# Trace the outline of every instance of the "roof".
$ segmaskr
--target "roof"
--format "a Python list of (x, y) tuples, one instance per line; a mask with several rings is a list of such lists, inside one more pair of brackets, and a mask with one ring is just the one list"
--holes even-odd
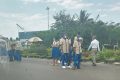
[(38, 36), (37, 35), (37, 33), (41, 32), (39, 31), (31, 31), (29, 32), (19, 32), (19, 38), (22, 39), (30, 39), (30, 38)]

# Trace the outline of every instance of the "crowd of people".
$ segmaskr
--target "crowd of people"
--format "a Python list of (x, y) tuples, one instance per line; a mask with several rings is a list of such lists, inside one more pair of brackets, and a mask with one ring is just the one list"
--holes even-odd
[(12, 61), (21, 61), (21, 54), (20, 50), (17, 50), (16, 48), (16, 44), (11, 44), (11, 46), (10, 50), (7, 50), (5, 42), (3, 43), (2, 41), (0, 44), (0, 63), (5, 63), (9, 61), (11, 62)]
[[(79, 33), (75, 36), (73, 41), (72, 42), (70, 38), (68, 38), (67, 34), (64, 33), (59, 40), (56, 40), (54, 37), (52, 45), (52, 50), (53, 66), (54, 66), (59, 63), (61, 63), (61, 66), (64, 70), (65, 68), (80, 69), (81, 67), (81, 62), (82, 52), (83, 54), (82, 49), (82, 47), (83, 39), (80, 34), (80, 32), (77, 32)], [(2, 41), (0, 44), (0, 62), (3, 61), (4, 61), (5, 57), (8, 56), (9, 61), (21, 61), (21, 55), (20, 50), (16, 50), (16, 44), (12, 44), (11, 47), (11, 49), (7, 51), (5, 48), (6, 47), (5, 44), (4, 45)], [(91, 54), (90, 54), (92, 57), (92, 65), (95, 66), (96, 66), (96, 54), (99, 50), (100, 51), (99, 45), (99, 41), (96, 38), (96, 36), (94, 36), (93, 35), (92, 40), (89, 47), (88, 46), (88, 51), (91, 50), (92, 50)]]
[(11, 47), (11, 48), (8, 52), (9, 57), (9, 61), (21, 61), (21, 56), (22, 58), (20, 50), (16, 50), (16, 44), (12, 44)]
[[(53, 39), (52, 48), (52, 54), (53, 62), (53, 66), (58, 65), (56, 64), (61, 63), (61, 66), (63, 69), (68, 68), (75, 69), (79, 69), (81, 68), (80, 64), (81, 66), (82, 49), (83, 38), (80, 36), (80, 32), (78, 32), (78, 33), (74, 38), (73, 43), (70, 38), (69, 39), (65, 33), (64, 33), (60, 39), (58, 40), (54, 39), (56, 38)], [(99, 42), (96, 38), (96, 36), (94, 36), (93, 35), (92, 40), (89, 47), (88, 46), (88, 51), (91, 50), (92, 50), (91, 54), (90, 54), (92, 57), (92, 65), (95, 66), (96, 66), (96, 54), (99, 50), (100, 52), (99, 43)]]

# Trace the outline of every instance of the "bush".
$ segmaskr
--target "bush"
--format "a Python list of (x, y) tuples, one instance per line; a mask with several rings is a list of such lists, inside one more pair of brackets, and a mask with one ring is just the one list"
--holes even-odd
[(43, 58), (48, 56), (47, 49), (47, 47), (43, 44), (32, 44), (29, 48), (22, 51), (22, 56), (24, 57), (28, 57), (26, 56), (31, 57), (42, 57)]
[(47, 48), (47, 56), (48, 54), (47, 58), (51, 58), (51, 56), (52, 48)]
[(110, 60), (110, 59), (115, 61), (117, 61), (115, 60), (120, 61), (120, 50), (112, 50), (106, 49), (104, 50), (99, 52), (97, 58), (98, 61), (103, 61)]

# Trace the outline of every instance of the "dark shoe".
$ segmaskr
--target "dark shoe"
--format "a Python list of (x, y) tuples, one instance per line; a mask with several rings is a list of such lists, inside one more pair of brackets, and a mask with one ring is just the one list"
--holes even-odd
[(82, 69), (80, 67), (76, 69)]
[(92, 66), (96, 66), (95, 62), (94, 64), (93, 62)]
[(77, 66), (77, 69), (80, 69), (80, 66)]
[(75, 70), (76, 68), (77, 67), (72, 67), (72, 70)]

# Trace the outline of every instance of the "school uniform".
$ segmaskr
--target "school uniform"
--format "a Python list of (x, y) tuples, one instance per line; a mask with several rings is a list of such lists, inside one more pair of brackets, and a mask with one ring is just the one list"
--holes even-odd
[(54, 59), (58, 59), (60, 54), (59, 47), (58, 49), (59, 45), (58, 42), (54, 41), (53, 40), (52, 49), (52, 58)]
[(73, 50), (72, 46), (70, 46), (69, 51), (69, 57), (68, 55), (69, 61), (69, 65), (71, 65), (73, 58)]
[(14, 59), (17, 61), (21, 61), (21, 54), (20, 50), (16, 50), (16, 53), (14, 55)]
[(61, 58), (62, 55), (61, 50), (60, 41), (61, 40), (57, 41), (58, 47), (58, 62), (59, 64), (62, 60), (62, 56)]
[(18, 50), (9, 50), (8, 53), (9, 57), (9, 61), (21, 61), (21, 52)]
[(9, 57), (9, 61), (14, 61), (14, 55), (15, 51), (14, 53), (15, 50), (9, 50), (8, 53)]
[(75, 52), (73, 57), (74, 67), (78, 69), (80, 69), (81, 56), (82, 51), (81, 46), (81, 42), (77, 40), (77, 36), (75, 40), (74, 39), (73, 47), (75, 51), (73, 52)]
[(73, 46), (71, 44), (71, 39), (69, 39), (69, 48), (68, 61), (69, 61), (68, 65), (70, 66), (72, 61), (73, 55), (72, 54), (73, 50)]
[(62, 56), (62, 66), (65, 66), (65, 62), (68, 67), (69, 55), (69, 49), (70, 41), (67, 39), (61, 38), (60, 41), (61, 50)]

